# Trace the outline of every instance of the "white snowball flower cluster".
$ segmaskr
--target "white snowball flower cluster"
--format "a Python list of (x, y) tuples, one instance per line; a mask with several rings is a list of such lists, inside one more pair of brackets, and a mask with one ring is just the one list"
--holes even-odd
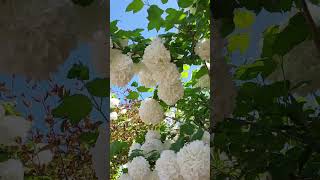
[(13, 159), (9, 159), (9, 160), (0, 163), (0, 179), (3, 180), (24, 180), (24, 168), (22, 163), (21, 162), (21, 161)]
[(149, 123), (154, 125), (157, 124), (162, 121), (164, 117), (164, 113), (162, 108), (160, 104), (155, 100), (151, 98), (148, 98), (143, 101), (142, 101), (141, 105), (139, 109), (139, 115), (142, 121), (149, 124)]
[(199, 78), (197, 82), (194, 87), (206, 88), (210, 88), (210, 78), (208, 74), (205, 75)]
[(120, 175), (122, 176), (119, 177), (119, 180), (134, 180), (128, 175), (130, 174), (124, 173)]
[(185, 145), (177, 154), (177, 162), (180, 168), (181, 175), (182, 175), (185, 180), (209, 180), (210, 178), (210, 147), (207, 145), (202, 141), (197, 140)]
[(174, 105), (177, 101), (183, 97), (184, 93), (184, 89), (182, 84), (180, 83), (182, 82), (176, 82), (176, 83), (169, 85), (167, 85), (159, 86), (158, 90), (158, 94), (159, 98), (163, 100), (166, 104), (170, 105)]
[(16, 145), (15, 139), (20, 136), (23, 140), (26, 137), (30, 129), (31, 129), (32, 123), (23, 118), (18, 116), (10, 115), (6, 116), (5, 113), (4, 108), (1, 104), (0, 107), (0, 112), (3, 114), (0, 114), (0, 133), (1, 131), (0, 140), (0, 144), (7, 145), (7, 146)]
[(195, 48), (195, 53), (202, 59), (208, 62), (210, 62), (210, 40), (208, 39), (204, 39), (200, 40), (197, 44)]
[(130, 177), (132, 177), (133, 180), (144, 180), (145, 177), (149, 175), (150, 171), (150, 165), (148, 161), (143, 157), (141, 156), (140, 156), (133, 158), (133, 160), (132, 161), (128, 163), (128, 173)]
[(40, 149), (46, 146), (48, 144), (42, 143), (38, 144), (37, 143), (36, 148), (37, 154), (33, 158), (33, 162), (35, 162), (37, 164), (42, 165), (46, 165), (52, 161), (53, 157), (53, 152), (52, 154), (51, 150), (47, 149), (47, 150), (40, 151)]
[(160, 180), (178, 180), (182, 179), (180, 174), (180, 170), (179, 166), (177, 162), (177, 156), (175, 152), (171, 150), (166, 150), (162, 152), (160, 158), (156, 161), (155, 170), (157, 171), (158, 175), (160, 178)]
[(148, 130), (148, 131), (145, 136), (145, 140), (160, 139), (161, 137), (160, 133), (158, 131), (152, 130)]
[(139, 75), (140, 82), (147, 87), (152, 87), (158, 84), (160, 89), (162, 89), (162, 94), (158, 97), (169, 105), (174, 105), (177, 101), (183, 97), (183, 92), (184, 90), (180, 78), (180, 74), (175, 64), (170, 62), (171, 60), (170, 52), (165, 47), (161, 38), (158, 37), (153, 40), (149, 46), (147, 46), (144, 52), (143, 58)]
[(117, 49), (110, 49), (110, 76), (111, 84), (121, 87), (123, 87), (129, 83), (133, 76), (134, 75), (133, 70), (133, 63), (131, 58), (127, 55), (121, 53), (123, 52)]
[(144, 144), (141, 147), (141, 149), (146, 157), (150, 157), (152, 154), (152, 153), (156, 151), (157, 152), (161, 153), (161, 152), (163, 149), (163, 142), (162, 144), (161, 140), (157, 139), (148, 139), (150, 140), (146, 140)]
[(121, 101), (117, 98), (112, 98), (111, 96), (110, 102), (111, 108), (114, 108), (119, 106), (120, 102)]

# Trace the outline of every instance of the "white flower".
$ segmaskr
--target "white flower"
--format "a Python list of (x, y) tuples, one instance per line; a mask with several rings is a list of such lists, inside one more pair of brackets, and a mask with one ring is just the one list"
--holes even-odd
[(134, 74), (133, 71), (133, 63), (130, 57), (124, 54), (119, 50), (115, 49), (111, 49), (110, 52), (110, 74), (111, 84), (121, 87), (122, 87), (128, 84), (132, 78)]
[(127, 113), (127, 109), (122, 109), (120, 112), (120, 114), (126, 114)]
[(21, 162), (21, 161), (13, 159), (9, 159), (8, 161), (2, 162), (0, 164), (0, 179), (3, 180), (24, 180), (24, 168), (22, 163)]
[(160, 179), (156, 171), (153, 171), (149, 173), (150, 174), (146, 176), (144, 180), (160, 180)]
[(177, 180), (181, 178), (180, 175), (180, 170), (179, 166), (177, 162), (177, 156), (174, 151), (170, 150), (166, 150), (161, 153), (160, 157), (156, 162), (155, 169), (157, 172), (160, 179), (161, 180)]
[(181, 75), (178, 70), (175, 64), (173, 63), (169, 63), (165, 64), (160, 66), (160, 64), (157, 69), (152, 71), (152, 75), (153, 79), (155, 79), (157, 83), (162, 84), (169, 84), (167, 85), (173, 84), (179, 80), (180, 80)]
[(114, 108), (119, 106), (120, 102), (121, 101), (117, 98), (111, 98), (110, 100), (111, 108)]
[(181, 174), (184, 178), (186, 180), (209, 180), (210, 178), (210, 147), (202, 141), (197, 140), (187, 144), (182, 148), (180, 150), (177, 154), (177, 161), (180, 168)]
[(160, 84), (158, 88), (158, 95), (160, 99), (164, 101), (167, 105), (173, 105), (179, 100), (183, 97), (184, 93), (184, 89), (182, 83), (179, 81), (178, 81), (174, 83), (169, 85), (165, 84)]
[(201, 39), (203, 40), (200, 40), (197, 44), (195, 48), (195, 53), (202, 59), (208, 62), (210, 62), (210, 40), (206, 39)]
[(157, 83), (154, 79), (151, 71), (145, 66), (143, 66), (140, 70), (139, 74), (138, 72), (139, 77), (139, 81), (143, 86), (147, 87), (151, 88), (149, 87), (154, 87)]
[(139, 110), (139, 115), (142, 121), (146, 123), (157, 124), (163, 120), (164, 114), (163, 110), (161, 106), (156, 100), (149, 98), (142, 102), (140, 107)]
[(205, 75), (199, 78), (197, 82), (194, 87), (206, 88), (210, 88), (210, 78), (208, 74)]
[(110, 119), (113, 120), (117, 120), (118, 119), (118, 115), (117, 112), (111, 112), (110, 115)]
[(145, 142), (141, 147), (141, 149), (146, 157), (148, 157), (152, 155), (155, 151), (161, 153), (161, 152), (163, 149), (163, 144), (160, 140), (156, 139), (153, 139), (149, 140), (145, 141)]
[(139, 157), (135, 157), (132, 161), (128, 163), (128, 173), (132, 178), (134, 180), (143, 180), (145, 176), (147, 176), (150, 172), (150, 165), (148, 161), (143, 157), (141, 156), (137, 156)]
[(206, 144), (210, 145), (210, 133), (206, 131), (204, 131), (202, 139), (202, 141)]
[(139, 143), (134, 143), (136, 142), (132, 143), (131, 147), (130, 145), (129, 154), (128, 155), (130, 156), (134, 150), (140, 150), (141, 146)]
[(146, 140), (158, 139), (158, 141), (161, 137), (160, 132), (158, 131), (152, 130), (148, 130), (148, 131), (145, 136), (145, 140), (148, 141)]
[(146, 47), (144, 53), (143, 58), (143, 62), (151, 71), (156, 70), (157, 70), (158, 67), (163, 65), (169, 63), (171, 59), (170, 54), (171, 53), (167, 50), (159, 36), (152, 41), (150, 45)]
[(27, 135), (27, 134), (31, 128), (32, 124), (30, 121), (28, 121), (21, 117), (17, 116), (9, 115), (11, 116), (6, 116), (0, 119), (0, 133), (1, 131), (0, 140), (0, 144), (7, 145), (16, 145), (15, 140), (17, 137), (21, 137), (23, 140)]
[(124, 173), (120, 175), (122, 176), (119, 177), (119, 180), (134, 180), (128, 175), (130, 174)]
[(39, 152), (40, 149), (47, 145), (48, 144), (41, 143), (39, 144), (37, 144), (36, 147), (37, 154), (33, 158), (33, 162), (35, 162), (37, 164), (42, 165), (46, 165), (50, 162), (52, 161), (53, 157), (53, 153), (48, 149), (49, 150), (44, 150)]

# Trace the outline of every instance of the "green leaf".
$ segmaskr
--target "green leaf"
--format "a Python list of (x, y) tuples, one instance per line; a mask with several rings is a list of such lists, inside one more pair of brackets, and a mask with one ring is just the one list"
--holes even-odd
[(139, 93), (135, 91), (130, 91), (128, 96), (126, 97), (129, 99), (134, 100), (139, 98)]
[(92, 94), (93, 96), (102, 97), (108, 97), (109, 95), (110, 87), (110, 83), (109, 79), (105, 78), (97, 78), (91, 81), (86, 83), (86, 85), (85, 85), (91, 95)]
[(193, 4), (193, 0), (178, 0), (178, 3), (179, 7), (183, 8), (187, 8), (191, 6)]
[(87, 96), (79, 94), (75, 94), (75, 95), (65, 97), (59, 105), (55, 108), (52, 111), (53, 116), (57, 118), (68, 118), (72, 124), (76, 124), (82, 120), (80, 119), (82, 119), (89, 115), (92, 109), (92, 104), (90, 100)]
[(181, 73), (181, 78), (188, 78), (188, 71), (185, 71)]
[(162, 19), (161, 15), (162, 15), (164, 11), (161, 9), (156, 5), (152, 5), (148, 8), (147, 13), (148, 11), (148, 15), (147, 19), (149, 20), (148, 26), (148, 30), (156, 29), (158, 32), (162, 26), (164, 20)]
[(297, 13), (296, 15), (292, 17), (289, 21), (289, 23), (278, 35), (273, 47), (273, 51), (277, 54), (282, 56), (289, 52), (292, 48), (305, 40), (309, 37), (311, 33), (310, 30), (305, 27), (309, 27), (305, 20), (304, 15), (301, 13)]
[(77, 64), (73, 64), (72, 68), (69, 71), (67, 77), (69, 79), (87, 80), (89, 79), (89, 71), (88, 67), (84, 65), (81, 63)]
[(273, 55), (273, 45), (275, 41), (280, 30), (278, 25), (275, 25), (270, 27), (263, 32), (263, 44), (261, 57), (272, 57)]
[(5, 152), (1, 150), (0, 153), (0, 162), (2, 162), (6, 161), (10, 159), (10, 154), (7, 152)]
[(115, 141), (111, 143), (110, 146), (110, 156), (111, 158), (121, 153), (126, 149), (128, 148), (128, 144), (126, 142), (120, 141)]
[(148, 88), (144, 86), (140, 86), (136, 89), (140, 92), (151, 92), (149, 91), (153, 88)]
[(110, 33), (113, 34), (116, 32), (117, 32), (118, 29), (117, 24), (119, 21), (120, 20), (115, 20), (111, 22), (110, 23)]
[(184, 145), (184, 137), (182, 136), (180, 136), (176, 142), (171, 145), (170, 150), (172, 150), (176, 152), (178, 152)]
[(234, 11), (234, 17), (233, 22), (234, 20), (235, 27), (240, 28), (247, 28), (249, 27), (254, 23), (255, 19), (255, 14), (249, 11), (241, 10), (238, 9)]
[(186, 124), (182, 124), (180, 127), (180, 134), (183, 135), (191, 135), (193, 134), (196, 127), (194, 127), (196, 126), (190, 123), (184, 123)]
[(87, 144), (91, 146), (93, 146), (96, 142), (97, 139), (99, 135), (99, 132), (86, 132), (82, 133), (79, 137), (79, 141), (82, 143)]
[(186, 64), (183, 65), (183, 70), (186, 71), (190, 69), (190, 65)]
[(243, 34), (235, 34), (229, 37), (228, 40), (228, 44), (227, 48), (229, 52), (234, 52), (232, 51), (240, 50), (240, 53), (243, 54), (245, 53), (249, 46), (250, 41), (249, 34), (245, 33), (241, 33)]
[(204, 130), (200, 129), (199, 128), (196, 132), (196, 133), (193, 134), (190, 141), (201, 140), (203, 136), (204, 132)]
[(138, 83), (135, 81), (133, 82), (132, 82), (131, 86), (134, 87), (138, 87)]
[(126, 11), (127, 12), (133, 11), (133, 13), (137, 13), (139, 11), (143, 8), (144, 4), (142, 0), (134, 0), (127, 6)]
[(162, 3), (165, 4), (169, 1), (167, 0), (161, 0)]
[(235, 73), (235, 77), (240, 80), (249, 80), (255, 78), (260, 74), (261, 74), (263, 78), (267, 77), (269, 74), (273, 72), (273, 71), (276, 67), (276, 63), (271, 59), (267, 59), (260, 59), (255, 61), (254, 63), (246, 65), (243, 65), (238, 68), (237, 69)]
[(168, 8), (167, 10), (166, 8), (166, 12), (168, 15), (166, 16), (165, 23), (166, 30), (169, 30), (174, 27), (175, 24), (179, 24), (183, 21), (182, 20), (186, 18), (186, 14), (182, 11), (178, 11), (178, 10), (172, 8)]

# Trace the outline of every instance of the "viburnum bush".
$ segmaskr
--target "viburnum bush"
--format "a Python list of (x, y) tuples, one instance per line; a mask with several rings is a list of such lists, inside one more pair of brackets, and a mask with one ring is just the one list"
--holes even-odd
[(262, 179), (266, 180), (277, 179), (289, 180), (320, 179), (320, 151), (319, 126), (320, 118), (319, 107), (320, 103), (319, 98), (320, 29), (320, 12), (319, 1), (296, 0), (280, 1), (271, 1), (228, 0), (224, 1), (215, 1), (211, 4), (213, 24), (213, 50), (211, 66), (213, 73), (212, 85), (213, 97), (213, 109), (214, 115), (211, 122), (214, 126), (212, 130), (214, 134), (211, 164), (211, 179), (236, 179), (251, 180)]
[[(142, 37), (141, 32), (145, 29), (123, 30), (117, 26), (117, 20), (111, 22), (110, 27), (111, 36), (110, 41), (110, 80), (114, 95), (112, 108), (110, 161), (112, 168), (111, 179), (117, 179), (150, 180), (154, 179), (167, 180), (179, 179), (192, 180), (201, 180), (210, 179), (210, 148), (209, 119), (210, 80), (209, 76), (210, 60), (210, 16), (208, 0), (178, 0), (178, 9), (171, 8), (163, 9), (157, 4), (140, 0), (133, 0), (126, 9), (127, 12), (139, 13), (140, 9), (147, 8), (148, 30), (165, 30), (156, 37), (148, 38)], [(169, 1), (162, 1), (163, 5)]]

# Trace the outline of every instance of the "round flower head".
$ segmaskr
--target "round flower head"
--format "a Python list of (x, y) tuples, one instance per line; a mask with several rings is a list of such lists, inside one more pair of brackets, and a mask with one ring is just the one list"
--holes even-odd
[(1, 180), (24, 180), (24, 171), (23, 164), (18, 160), (12, 159), (7, 160), (9, 161), (1, 162), (0, 165), (0, 174)]
[(139, 157), (135, 157), (132, 161), (128, 163), (128, 173), (130, 177), (135, 180), (144, 180), (144, 179), (150, 172), (150, 165), (148, 161), (143, 157), (141, 156), (137, 156)]
[(116, 98), (111, 98), (110, 102), (111, 106), (111, 108), (114, 108), (119, 106), (120, 102), (120, 100)]
[(179, 81), (178, 81), (174, 83), (169, 85), (164, 83), (165, 84), (160, 84), (158, 90), (158, 95), (160, 99), (164, 101), (167, 105), (172, 105), (176, 104), (176, 102), (182, 98), (184, 94), (184, 89), (182, 83)]
[(201, 39), (203, 40), (200, 40), (197, 44), (195, 48), (195, 53), (202, 59), (208, 62), (210, 62), (210, 40), (206, 39)]
[(156, 100), (149, 98), (142, 102), (140, 107), (139, 110), (139, 115), (142, 121), (148, 124), (154, 124), (154, 125), (159, 123), (163, 120), (164, 114), (163, 110), (161, 106)]
[(145, 140), (148, 141), (148, 140), (157, 139), (159, 140), (161, 137), (160, 132), (158, 131), (152, 130), (148, 130), (148, 131), (145, 136)]
[(50, 162), (51, 162), (53, 158), (53, 153), (49, 150), (45, 150), (41, 151), (39, 150), (48, 144), (41, 143), (36, 145), (36, 149), (37, 153), (33, 159), (33, 163), (34, 162), (37, 164), (42, 165), (46, 165)]
[(133, 71), (133, 63), (130, 57), (124, 54), (119, 50), (115, 49), (111, 49), (110, 52), (110, 61), (111, 59), (110, 66), (110, 74), (111, 84), (121, 87), (122, 87), (128, 84), (132, 78), (134, 74)]
[(16, 145), (15, 140), (17, 137), (21, 137), (23, 140), (27, 135), (27, 134), (31, 128), (32, 124), (30, 121), (28, 121), (21, 117), (17, 116), (9, 115), (11, 116), (6, 116), (1, 119), (0, 120), (0, 133), (1, 131), (0, 140), (0, 144), (11, 146), (9, 145)]
[(175, 64), (173, 63), (169, 63), (161, 66), (158, 66), (158, 68), (152, 72), (152, 76), (154, 80), (155, 79), (158, 84), (172, 84), (180, 80), (180, 76), (181, 76)]
[(181, 175), (182, 175), (185, 180), (209, 180), (210, 178), (210, 147), (207, 145), (202, 141), (197, 140), (185, 145), (177, 154), (177, 162), (180, 168)]
[(160, 180), (160, 179), (156, 171), (153, 171), (149, 173), (149, 175), (144, 179), (147, 180)]
[(128, 175), (130, 174), (124, 173), (120, 175), (122, 176), (119, 177), (119, 180), (134, 180)]
[(166, 150), (161, 153), (160, 158), (156, 161), (155, 170), (157, 171), (158, 175), (160, 178), (160, 180), (178, 180), (181, 178), (180, 175), (180, 170), (179, 166), (177, 162), (177, 156), (174, 151), (170, 150)]
[(144, 53), (143, 58), (143, 62), (151, 71), (156, 70), (157, 70), (158, 67), (163, 65), (169, 63), (171, 59), (170, 54), (170, 53), (166, 48), (163, 43), (161, 39), (157, 37), (151, 43), (151, 44), (146, 47)]
[(169, 150), (170, 149), (172, 144), (173, 144), (173, 141), (169, 139), (167, 140), (165, 140), (163, 144), (163, 149), (165, 150)]
[(141, 149), (146, 157), (150, 157), (155, 151), (161, 153), (161, 152), (163, 149), (163, 144), (160, 140), (156, 139), (150, 139), (152, 140), (147, 140), (141, 147)]
[(143, 66), (138, 74), (139, 76), (139, 81), (143, 86), (148, 87), (153, 87), (157, 84), (152, 75), (152, 72), (145, 66)]

